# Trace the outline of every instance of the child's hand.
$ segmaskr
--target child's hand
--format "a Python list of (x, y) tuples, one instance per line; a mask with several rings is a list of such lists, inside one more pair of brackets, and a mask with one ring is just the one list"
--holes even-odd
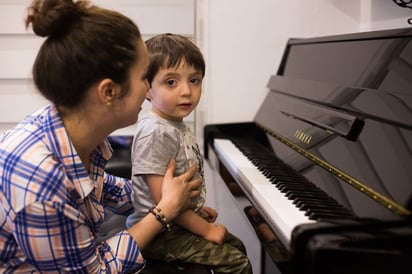
[(224, 225), (220, 224), (214, 224), (210, 223), (210, 228), (208, 234), (204, 236), (205, 239), (213, 242), (219, 245), (223, 244), (227, 233), (228, 233), (226, 228)]
[(212, 208), (205, 206), (203, 206), (200, 210), (201, 216), (206, 219), (209, 223), (214, 223), (216, 220), (218, 215), (217, 211)]

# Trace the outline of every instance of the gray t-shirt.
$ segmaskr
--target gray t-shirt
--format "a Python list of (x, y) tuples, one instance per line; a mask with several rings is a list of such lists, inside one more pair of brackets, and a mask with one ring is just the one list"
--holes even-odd
[(132, 178), (133, 185), (132, 199), (134, 206), (134, 213), (129, 216), (127, 220), (127, 226), (129, 227), (147, 215), (149, 209), (155, 204), (152, 198), (150, 190), (142, 175), (147, 174), (151, 174), (164, 175), (170, 159), (175, 159), (176, 163), (175, 176), (182, 174), (192, 165), (197, 165), (197, 174), (193, 177), (198, 177), (202, 178), (201, 193), (197, 201), (197, 205), (196, 210), (202, 207), (205, 201), (206, 191), (204, 181), (203, 159), (194, 135), (189, 127), (183, 122), (170, 121), (162, 118), (155, 114), (150, 113), (142, 116), (137, 124), (137, 129), (133, 140), (132, 149)]

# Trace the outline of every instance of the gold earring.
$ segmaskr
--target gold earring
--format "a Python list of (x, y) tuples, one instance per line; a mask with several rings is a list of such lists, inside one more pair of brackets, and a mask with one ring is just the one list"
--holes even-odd
[(114, 101), (110, 100), (108, 101), (107, 101), (106, 105), (110, 110), (112, 108), (113, 102)]

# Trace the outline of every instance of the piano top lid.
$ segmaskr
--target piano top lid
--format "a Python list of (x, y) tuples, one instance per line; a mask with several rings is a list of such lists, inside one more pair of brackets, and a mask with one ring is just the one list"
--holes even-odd
[(412, 28), (401, 28), (395, 29), (382, 30), (363, 32), (344, 34), (328, 36), (312, 37), (308, 38), (291, 38), (289, 39), (285, 48), (284, 53), (277, 71), (277, 75), (285, 75), (286, 63), (290, 63), (289, 56), (289, 51), (292, 46), (305, 45), (305, 44), (314, 45), (318, 43), (320, 44), (331, 43), (335, 42), (340, 44), (345, 43), (360, 41), (376, 40), (385, 39), (410, 39), (412, 35)]
[[(254, 120), (258, 124), (314, 156), (321, 161), (315, 163), (287, 148), (269, 136), (275, 153), (282, 159), (316, 183), (323, 189), (361, 217), (382, 218), (393, 218), (393, 212), (381, 208), (381, 196), (409, 210), (412, 193), (412, 170), (410, 166), (412, 160), (412, 28), (408, 28), (305, 39), (289, 39), (277, 75), (271, 77), (268, 86), (270, 90)], [(364, 189), (349, 186), (335, 173), (327, 172), (319, 165), (323, 162), (364, 185)], [(385, 201), (384, 206), (390, 207)], [(365, 188), (367, 196), (365, 200)]]

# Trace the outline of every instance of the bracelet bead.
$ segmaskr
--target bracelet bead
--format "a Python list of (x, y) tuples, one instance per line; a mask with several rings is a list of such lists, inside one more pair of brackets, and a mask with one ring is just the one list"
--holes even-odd
[(162, 213), (160, 208), (156, 206), (153, 206), (153, 207), (149, 209), (149, 212), (155, 216), (156, 220), (160, 222), (165, 230), (171, 231), (171, 227), (163, 213)]

